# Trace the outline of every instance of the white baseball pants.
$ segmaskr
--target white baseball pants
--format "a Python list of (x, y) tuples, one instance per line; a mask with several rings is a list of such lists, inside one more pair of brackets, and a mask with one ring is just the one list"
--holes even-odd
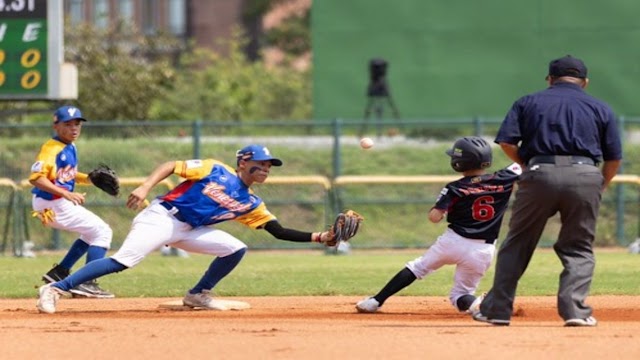
[(180, 221), (171, 215), (167, 209), (160, 205), (158, 200), (154, 200), (151, 204), (134, 218), (130, 231), (119, 250), (111, 258), (128, 267), (133, 267), (142, 261), (145, 256), (165, 245), (169, 245), (190, 252), (213, 255), (222, 257), (232, 254), (241, 249), (247, 247), (244, 243), (231, 235), (221, 230), (206, 226), (193, 228), (188, 224)]
[(110, 247), (113, 234), (111, 227), (98, 216), (80, 205), (75, 205), (71, 202), (63, 198), (52, 200), (48, 200), (33, 196), (32, 201), (33, 210), (40, 212), (50, 208), (55, 214), (53, 220), (46, 225), (56, 229), (79, 233), (79, 238), (91, 246), (95, 246), (109, 249)]
[(420, 280), (445, 265), (456, 265), (453, 285), (449, 295), (450, 301), (455, 308), (458, 298), (464, 295), (474, 294), (482, 278), (490, 266), (495, 253), (495, 244), (486, 244), (484, 240), (469, 239), (459, 235), (452, 230), (448, 228), (422, 256), (407, 263), (406, 267)]

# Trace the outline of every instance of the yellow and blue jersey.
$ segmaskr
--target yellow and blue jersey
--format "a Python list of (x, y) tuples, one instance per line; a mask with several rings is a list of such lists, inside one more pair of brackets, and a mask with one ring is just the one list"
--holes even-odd
[(251, 228), (255, 229), (277, 218), (268, 211), (262, 199), (255, 194), (238, 176), (235, 169), (217, 160), (211, 159), (198, 160), (176, 161), (174, 173), (186, 180), (160, 198), (176, 207), (184, 221), (194, 227), (210, 225), (230, 220), (237, 221)]
[[(67, 144), (60, 141), (58, 137), (54, 137), (43, 144), (37, 157), (36, 162), (32, 165), (29, 180), (34, 180), (40, 177), (44, 177), (57, 186), (73, 192), (77, 181), (82, 182), (87, 182), (87, 175), (78, 172), (78, 159), (76, 147), (73, 143)], [(52, 200), (60, 197), (37, 188), (33, 188), (31, 192), (42, 199)]]

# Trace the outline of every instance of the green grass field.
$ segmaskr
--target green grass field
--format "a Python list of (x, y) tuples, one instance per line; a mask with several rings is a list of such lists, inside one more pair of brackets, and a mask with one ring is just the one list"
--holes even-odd
[[(410, 260), (421, 255), (422, 250), (355, 250), (349, 255), (327, 255), (320, 249), (305, 251), (249, 251), (237, 268), (214, 289), (215, 294), (222, 296), (271, 296), (370, 295), (375, 293)], [(111, 290), (119, 297), (178, 297), (195, 284), (211, 262), (212, 257), (192, 253), (191, 258), (165, 257), (155, 252), (135, 268), (119, 273), (106, 276), (99, 280), (102, 287)], [(597, 249), (596, 254), (597, 264), (591, 294), (640, 295), (640, 278), (638, 274), (640, 255), (627, 253), (625, 249)], [(0, 257), (0, 268), (4, 269), (0, 283), (0, 298), (36, 298), (36, 288), (42, 284), (40, 277), (56, 262), (60, 261), (64, 253), (41, 254), (36, 258)], [(538, 249), (519, 285), (518, 295), (555, 295), (562, 266), (553, 251), (548, 249)], [(403, 290), (398, 295), (446, 296), (452, 284), (454, 266), (446, 266), (435, 273)], [(479, 286), (479, 292), (487, 291), (491, 285), (493, 277), (493, 265)]]

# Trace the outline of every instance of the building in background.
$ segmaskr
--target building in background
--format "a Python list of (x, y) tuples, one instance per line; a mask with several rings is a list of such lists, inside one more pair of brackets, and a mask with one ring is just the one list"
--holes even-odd
[(97, 27), (106, 27), (120, 19), (130, 22), (136, 26), (143, 34), (152, 35), (161, 31), (173, 34), (185, 41), (192, 39), (198, 47), (209, 48), (220, 53), (224, 53), (225, 48), (220, 45), (220, 40), (230, 37), (235, 26), (243, 26), (243, 8), (247, 0), (64, 0), (64, 12), (72, 25), (85, 22), (90, 23)]

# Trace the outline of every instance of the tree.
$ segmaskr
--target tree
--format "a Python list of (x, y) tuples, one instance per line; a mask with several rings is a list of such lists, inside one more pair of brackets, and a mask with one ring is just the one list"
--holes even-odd
[(79, 96), (76, 103), (91, 119), (102, 120), (148, 120), (149, 110), (154, 99), (169, 86), (175, 76), (175, 69), (172, 63), (176, 53), (182, 49), (177, 39), (167, 35), (143, 36), (123, 22), (119, 22), (114, 26), (102, 30), (87, 24), (65, 26), (65, 60), (76, 64), (79, 74)]
[(178, 119), (229, 120), (240, 121), (244, 120), (307, 119), (311, 116), (310, 72), (298, 72), (285, 67), (267, 68), (263, 62), (250, 62), (242, 51), (246, 41), (237, 30), (232, 39), (227, 42), (229, 49), (227, 57), (223, 57), (209, 50), (199, 49), (183, 55), (180, 68), (171, 87), (165, 88), (159, 99), (155, 102), (150, 117), (157, 119)]

